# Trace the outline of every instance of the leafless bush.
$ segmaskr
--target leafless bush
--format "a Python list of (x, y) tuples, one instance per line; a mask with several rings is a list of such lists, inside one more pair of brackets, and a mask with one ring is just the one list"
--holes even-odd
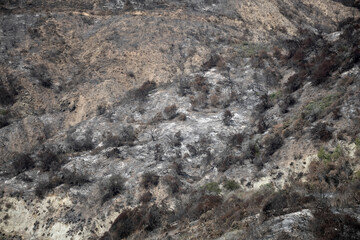
[(146, 189), (151, 188), (149, 187), (157, 186), (159, 182), (159, 176), (153, 173), (147, 172), (142, 175), (141, 186)]
[(271, 155), (278, 149), (283, 145), (283, 141), (282, 137), (278, 134), (270, 134), (265, 137), (263, 142), (265, 150), (265, 154), (268, 156)]
[(13, 158), (12, 162), (13, 172), (14, 170), (15, 174), (18, 174), (22, 172), (30, 169), (36, 166), (35, 165), (35, 164), (31, 157), (29, 155), (21, 153), (17, 153), (19, 154), (15, 154), (14, 158)]
[(148, 191), (144, 193), (143, 193), (140, 198), (139, 201), (142, 203), (147, 203), (151, 201), (153, 195)]
[(102, 204), (104, 203), (115, 196), (119, 194), (125, 189), (124, 184), (126, 181), (127, 180), (120, 175), (113, 175), (108, 179), (101, 183), (101, 188), (104, 193), (104, 194), (102, 197)]
[(137, 207), (133, 209), (125, 209), (115, 220), (108, 232), (103, 235), (102, 240), (109, 239), (123, 239), (128, 237), (136, 231), (140, 231), (143, 230), (148, 231), (152, 231), (161, 226), (161, 213), (159, 208), (155, 205), (150, 208), (144, 207), (146, 206)]
[(86, 151), (87, 150), (91, 150), (94, 148), (94, 144), (92, 142), (92, 137), (93, 133), (91, 130), (87, 130), (82, 136), (78, 136), (75, 134), (76, 128), (73, 128), (69, 130), (67, 134), (67, 142), (72, 150), (76, 152)]
[(232, 135), (229, 142), (232, 146), (239, 147), (241, 147), (242, 141), (243, 143), (244, 138), (243, 134), (239, 133), (235, 133), (237, 134)]
[(136, 90), (135, 90), (134, 94), (135, 98), (139, 99), (140, 100), (145, 100), (150, 92), (156, 88), (156, 83), (152, 81), (146, 81), (141, 87)]
[(168, 105), (170, 106), (165, 107), (164, 111), (163, 111), (168, 120), (170, 120), (174, 118), (178, 115), (177, 111), (177, 107), (174, 103), (173, 105)]
[(15, 102), (15, 96), (14, 98), (15, 94), (14, 93), (5, 88), (5, 86), (1, 85), (0, 86), (0, 104), (5, 105), (11, 104)]
[(230, 126), (232, 122), (232, 119), (233, 115), (230, 110), (227, 110), (223, 112), (223, 122), (225, 126)]
[(324, 123), (317, 123), (311, 130), (313, 140), (314, 139), (319, 139), (322, 141), (327, 141), (331, 139), (332, 139), (332, 131), (331, 131), (329, 126), (328, 126)]
[(2, 128), (9, 125), (10, 124), (8, 115), (0, 115), (0, 128)]
[(40, 163), (40, 167), (42, 171), (56, 171), (60, 170), (61, 166), (64, 164), (65, 160), (63, 157), (49, 150), (46, 150), (38, 155), (39, 163)]
[(181, 184), (181, 181), (177, 178), (170, 175), (167, 175), (163, 177), (162, 180), (169, 188), (170, 189), (172, 194), (174, 194), (178, 192), (179, 192)]
[(230, 154), (221, 159), (219, 163), (218, 161), (217, 167), (219, 171), (224, 172), (230, 168), (233, 165), (237, 163), (239, 164), (243, 164), (244, 159), (242, 157), (231, 154)]
[(224, 58), (216, 54), (212, 54), (214, 55), (211, 55), (209, 60), (205, 62), (202, 66), (202, 70), (205, 71), (210, 69), (214, 67), (221, 69), (225, 67), (225, 63)]
[(178, 117), (179, 120), (181, 121), (185, 121), (187, 118), (186, 114), (182, 113), (180, 113)]

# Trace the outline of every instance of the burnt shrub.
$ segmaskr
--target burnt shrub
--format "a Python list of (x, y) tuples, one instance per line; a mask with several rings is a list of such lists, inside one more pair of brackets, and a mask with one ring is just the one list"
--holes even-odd
[(56, 176), (49, 178), (49, 181), (42, 181), (36, 186), (35, 190), (35, 194), (37, 197), (42, 199), (43, 198), (53, 189), (62, 184), (62, 180), (58, 177)]
[(120, 136), (116, 135), (114, 135), (110, 133), (111, 134), (108, 134), (104, 142), (104, 146), (107, 147), (119, 147), (123, 145), (123, 142)]
[(244, 138), (243, 134), (239, 133), (235, 133), (237, 134), (232, 135), (229, 142), (230, 144), (231, 145), (236, 147), (240, 147), (244, 139)]
[(153, 81), (147, 81), (143, 83), (141, 87), (140, 87), (136, 90), (135, 90), (134, 94), (135, 98), (139, 99), (140, 100), (145, 100), (150, 92), (156, 88), (156, 83)]
[(161, 213), (159, 208), (155, 205), (148, 209), (143, 206), (132, 209), (126, 209), (117, 217), (107, 233), (100, 239), (123, 239), (128, 237), (136, 231), (144, 230), (147, 231), (152, 231), (161, 226)]
[(10, 124), (8, 115), (0, 115), (0, 128), (2, 128), (9, 125)]
[(190, 96), (190, 102), (192, 106), (192, 110), (197, 110), (197, 108), (206, 108), (208, 105), (207, 98), (206, 94), (202, 93), (201, 93), (196, 96)]
[(230, 126), (232, 122), (232, 119), (233, 115), (230, 110), (226, 110), (223, 112), (222, 119), (225, 126)]
[(222, 202), (222, 198), (221, 196), (213, 195), (203, 195), (199, 198), (196, 198), (192, 200), (191, 199), (191, 204), (188, 209), (188, 215), (190, 219), (190, 220), (194, 220), (198, 219), (201, 215), (219, 206)]
[(15, 102), (14, 93), (9, 92), (3, 85), (0, 85), (0, 104), (5, 105), (11, 104)]
[(273, 49), (273, 56), (277, 59), (279, 59), (277, 60), (281, 59), (282, 55), (281, 50), (278, 46), (274, 46)]
[(131, 125), (130, 125), (123, 128), (119, 135), (113, 135), (112, 133), (108, 134), (104, 142), (104, 146), (107, 147), (119, 147), (125, 145), (132, 145), (133, 143), (136, 139), (135, 131)]
[(162, 180), (169, 188), (172, 194), (179, 192), (181, 184), (181, 181), (177, 178), (170, 175), (167, 175), (163, 177)]
[(67, 136), (67, 142), (71, 150), (78, 152), (84, 151), (91, 150), (94, 148), (94, 143), (93, 145), (92, 138), (93, 134), (92, 130), (86, 130), (85, 133), (80, 135), (75, 133), (76, 132), (76, 128), (72, 128), (68, 131)]
[(205, 71), (210, 69), (214, 67), (216, 67), (220, 69), (224, 68), (225, 64), (224, 58), (216, 54), (214, 54), (210, 56), (209, 60), (205, 62), (202, 66), (202, 70)]
[(192, 93), (191, 89), (191, 85), (189, 81), (186, 79), (181, 79), (179, 83), (178, 92), (179, 96), (185, 96)]
[(217, 163), (217, 167), (219, 171), (224, 172), (230, 168), (233, 165), (238, 163), (239, 164), (243, 164), (244, 160), (242, 157), (230, 154), (231, 155), (228, 155), (223, 158)]
[(286, 96), (282, 97), (278, 104), (280, 109), (281, 113), (284, 113), (283, 114), (288, 112), (289, 111), (288, 108), (296, 103), (296, 102), (295, 98), (291, 95), (284, 95)]
[(62, 157), (53, 152), (49, 151), (51, 150), (46, 150), (38, 155), (38, 157), (40, 165), (40, 169), (43, 171), (59, 171), (62, 165), (65, 161)]
[(187, 117), (186, 114), (182, 113), (180, 113), (178, 119), (181, 121), (186, 121)]
[(283, 141), (282, 137), (278, 134), (270, 134), (265, 137), (263, 143), (265, 150), (265, 155), (271, 155), (283, 145)]
[(332, 132), (329, 126), (328, 126), (324, 123), (317, 123), (316, 125), (311, 128), (312, 139), (319, 139), (322, 141), (329, 141), (331, 138), (332, 140)]
[(159, 182), (159, 176), (155, 174), (150, 172), (147, 172), (142, 175), (141, 186), (146, 189), (151, 188), (149, 187), (157, 186)]
[(262, 209), (266, 214), (270, 214), (269, 212), (281, 211), (283, 209), (287, 207), (288, 207), (287, 201), (287, 197), (285, 192), (283, 191), (281, 191), (274, 194), (270, 197), (265, 204)]
[(295, 52), (291, 59), (293, 63), (294, 64), (300, 66), (304, 63), (305, 57), (305, 49), (303, 48), (298, 48)]
[(181, 163), (173, 162), (169, 167), (170, 169), (174, 170), (177, 175), (181, 176), (185, 174), (183, 168), (183, 167)]
[(263, 113), (268, 109), (271, 107), (272, 107), (271, 101), (268, 95), (266, 94), (264, 94), (260, 96), (260, 102), (255, 106), (255, 110), (257, 114), (259, 114)]
[(12, 161), (12, 166), (15, 173), (16, 174), (18, 174), (22, 172), (30, 169), (36, 166), (35, 165), (35, 164), (31, 157), (29, 155), (21, 153), (18, 153), (17, 155), (16, 153)]
[(336, 69), (337, 64), (335, 60), (333, 59), (326, 59), (316, 67), (314, 71), (312, 73), (311, 78), (310, 76), (311, 81), (314, 85), (318, 85), (326, 81), (331, 72)]
[(307, 75), (307, 72), (305, 71), (301, 71), (298, 73), (296, 73), (290, 77), (286, 83), (285, 87), (285, 91), (288, 93), (292, 93), (299, 89), (303, 84), (306, 79)]
[(177, 111), (178, 108), (177, 107), (174, 103), (173, 105), (170, 105), (166, 107), (165, 108), (163, 112), (164, 112), (164, 114), (168, 120), (174, 119), (178, 114)]
[(127, 180), (120, 175), (113, 175), (108, 179), (103, 182), (102, 182), (100, 186), (104, 193), (104, 194), (102, 197), (102, 204), (109, 200), (115, 196), (119, 194), (125, 189), (124, 184), (126, 181)]
[(151, 201), (153, 195), (148, 191), (144, 193), (140, 196), (139, 201), (142, 203), (147, 203)]
[[(130, 235), (141, 227), (140, 223), (141, 223), (143, 215), (143, 212), (138, 208), (134, 208), (136, 209), (126, 209), (117, 217), (112, 225), (109, 230), (108, 234), (110, 238), (107, 238), (110, 239), (123, 239), (129, 237)], [(102, 239), (107, 239), (103, 237)]]
[(103, 115), (106, 111), (106, 107), (102, 105), (98, 105), (97, 107), (96, 114), (98, 116)]
[(357, 219), (345, 214), (334, 214), (330, 209), (326, 208), (316, 209), (313, 214), (314, 218), (311, 225), (314, 236), (318, 239), (328, 240), (333, 239), (347, 239), (352, 240), (359, 239), (360, 235), (360, 224)]
[(44, 64), (40, 64), (42, 65), (34, 66), (31, 70), (31, 76), (39, 80), (40, 84), (44, 87), (49, 88), (52, 86), (52, 82), (51, 77), (49, 73), (48, 66), (47, 68)]
[(216, 107), (220, 105), (221, 103), (221, 101), (218, 95), (216, 94), (212, 94), (210, 97), (210, 105), (214, 107)]
[(262, 206), (262, 211), (266, 217), (277, 216), (287, 214), (287, 213), (299, 211), (299, 210), (304, 208), (307, 205), (309, 205), (315, 202), (315, 198), (312, 196), (306, 196), (299, 193), (295, 191), (291, 188), (285, 188), (285, 189), (275, 192), (271, 194), (264, 200), (264, 204)]
[(244, 153), (245, 157), (251, 159), (255, 158), (255, 157), (260, 155), (260, 149), (258, 145), (255, 141), (250, 141), (246, 143), (244, 147)]
[(191, 84), (193, 88), (197, 91), (201, 91), (207, 86), (206, 79), (205, 77), (198, 75)]
[(83, 184), (88, 183), (90, 182), (89, 178), (85, 174), (79, 173), (75, 171), (71, 171), (65, 168), (62, 174), (62, 182), (70, 186), (82, 186)]
[(282, 77), (280, 73), (269, 68), (268, 68), (264, 71), (264, 75), (267, 86), (271, 87), (275, 87), (278, 86)]

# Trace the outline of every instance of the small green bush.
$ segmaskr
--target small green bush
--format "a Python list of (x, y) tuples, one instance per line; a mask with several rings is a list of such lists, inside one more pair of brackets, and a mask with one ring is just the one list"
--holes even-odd
[(234, 180), (226, 180), (223, 184), (224, 188), (230, 191), (232, 191), (236, 190), (241, 186)]
[(323, 117), (328, 113), (329, 107), (335, 103), (335, 101), (339, 99), (339, 94), (333, 94), (324, 97), (312, 102), (307, 105), (302, 113), (303, 118), (312, 122), (322, 118)]
[(355, 143), (356, 148), (355, 149), (355, 155), (360, 156), (360, 138), (356, 138)]
[(317, 155), (319, 159), (326, 162), (330, 162), (331, 160), (331, 154), (326, 151), (322, 146), (319, 150)]
[(203, 187), (203, 189), (207, 192), (212, 193), (217, 195), (221, 193), (221, 190), (218, 183), (214, 182), (212, 182), (205, 184)]
[(324, 149), (324, 147), (321, 147), (318, 152), (318, 158), (326, 163), (332, 162), (337, 160), (343, 155), (343, 151), (341, 147), (341, 146), (338, 145), (334, 150), (333, 152), (329, 152)]

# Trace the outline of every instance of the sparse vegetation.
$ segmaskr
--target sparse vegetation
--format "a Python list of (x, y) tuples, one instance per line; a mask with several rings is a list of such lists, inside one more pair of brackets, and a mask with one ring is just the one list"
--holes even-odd
[(339, 95), (337, 94), (333, 94), (335, 95), (329, 95), (312, 102), (307, 105), (302, 113), (302, 117), (307, 120), (311, 122), (313, 122), (319, 119), (321, 119), (328, 114), (330, 109), (334, 108), (334, 103), (339, 99)]

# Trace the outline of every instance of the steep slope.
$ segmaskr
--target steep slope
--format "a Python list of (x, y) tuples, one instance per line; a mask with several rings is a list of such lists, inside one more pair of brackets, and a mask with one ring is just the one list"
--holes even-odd
[[(356, 2), (332, 1), (95, 1), (5, 1), (1, 6), (0, 65), (1, 69), (0, 104), (0, 161), (1, 193), (0, 229), (4, 238), (45, 239), (218, 239), (290, 239), (303, 234), (308, 239), (341, 237), (359, 239), (358, 215), (360, 130), (359, 15)], [(324, 218), (334, 219), (328, 223)]]

